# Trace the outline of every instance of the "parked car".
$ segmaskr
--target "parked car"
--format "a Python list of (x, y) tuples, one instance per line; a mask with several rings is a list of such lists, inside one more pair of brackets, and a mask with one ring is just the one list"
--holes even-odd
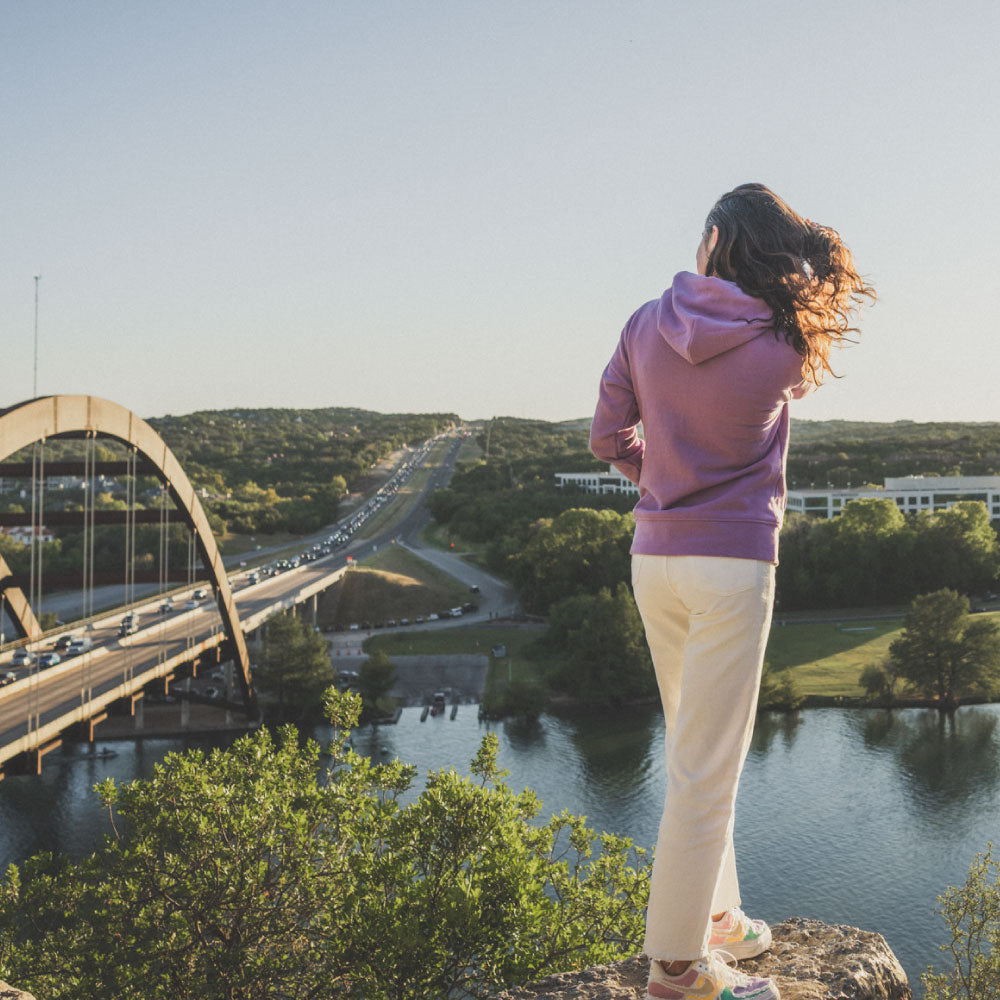
[(21, 667), (35, 663), (38, 655), (24, 648), (20, 648), (14, 651), (11, 661), (12, 666)]
[(438, 621), (440, 616), (436, 613), (430, 613), (427, 617), (427, 621)]
[(75, 656), (88, 652), (92, 649), (93, 643), (89, 637), (78, 637), (71, 643), (66, 652), (68, 656)]
[(52, 651), (41, 654), (38, 661), (39, 667), (46, 668), (54, 666), (58, 664), (62, 661), (62, 657), (57, 653)]

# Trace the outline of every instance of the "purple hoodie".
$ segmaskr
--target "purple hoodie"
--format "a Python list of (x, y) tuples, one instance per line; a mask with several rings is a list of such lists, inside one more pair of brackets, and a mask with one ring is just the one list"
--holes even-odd
[[(681, 271), (661, 298), (641, 306), (627, 322), (617, 349), (603, 375), (589, 443), (595, 456), (611, 463), (640, 488), (632, 553), (725, 556), (777, 562), (778, 537), (785, 506), (785, 465), (788, 441), (788, 401), (809, 391), (801, 373), (802, 357), (773, 331), (771, 311), (764, 301), (747, 295), (733, 282)], [(645, 440), (638, 438), (638, 422), (642, 422)]]

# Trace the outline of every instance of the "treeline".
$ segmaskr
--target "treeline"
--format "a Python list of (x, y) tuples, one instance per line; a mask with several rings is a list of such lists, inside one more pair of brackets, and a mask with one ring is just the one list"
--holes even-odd
[[(791, 488), (862, 486), (867, 483), (881, 484), (885, 478), (903, 476), (1000, 475), (1000, 422), (877, 422), (796, 420), (793, 416), (788, 461), (788, 483)], [(589, 419), (558, 423), (497, 417), (486, 425), (480, 440), (487, 457), (520, 460), (531, 455), (554, 462), (553, 471), (582, 472), (607, 466), (593, 458), (588, 449)]]
[(346, 491), (360, 488), (376, 463), (404, 445), (414, 445), (460, 422), (456, 414), (385, 414), (360, 409), (331, 407), (319, 409), (250, 409), (210, 411), (151, 419), (150, 424), (162, 435), (195, 486), (209, 492), (204, 504), (214, 519), (213, 530), (264, 534), (280, 530), (303, 534), (316, 530), (336, 519), (338, 502)]
[(839, 516), (830, 520), (813, 520), (797, 514), (789, 517), (782, 532), (777, 577), (777, 600), (780, 611), (831, 607), (862, 607), (904, 603), (920, 594), (945, 588), (979, 597), (995, 587), (1000, 566), (1000, 547), (984, 503), (965, 501), (939, 513), (923, 512), (914, 517), (905, 517), (893, 501), (885, 499), (862, 499), (848, 502)]
[(918, 423), (910, 421), (879, 423), (844, 421), (793, 421), (788, 462), (788, 481), (791, 488), (862, 486), (867, 483), (881, 484), (885, 478), (914, 475), (935, 476), (975, 476), (1000, 474), (1000, 423)]
[[(214, 532), (219, 536), (228, 532), (252, 534), (284, 531), (300, 534), (310, 533), (336, 520), (339, 503), (348, 490), (363, 489), (373, 465), (405, 445), (415, 445), (460, 422), (455, 414), (384, 414), (352, 408), (329, 408), (310, 410), (276, 409), (208, 411), (149, 420), (177, 457), (194, 487), (203, 492), (202, 501)], [(45, 509), (73, 510), (82, 508), (82, 491), (69, 489), (46, 492)], [(81, 457), (79, 441), (55, 441), (45, 443), (45, 461), (67, 460)], [(155, 476), (140, 477), (135, 490), (136, 507), (156, 506), (160, 488)], [(125, 447), (103, 440), (94, 451), (98, 462), (125, 458)], [(30, 508), (30, 497), (19, 492), (0, 497), (0, 509), (21, 512)], [(105, 505), (120, 501), (126, 492), (123, 479), (116, 484), (105, 484)], [(27, 448), (9, 460), (31, 462), (33, 448)]]

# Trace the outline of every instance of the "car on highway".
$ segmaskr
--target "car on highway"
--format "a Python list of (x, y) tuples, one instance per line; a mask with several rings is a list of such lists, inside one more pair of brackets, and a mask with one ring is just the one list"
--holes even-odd
[(88, 652), (92, 649), (93, 643), (89, 637), (80, 637), (73, 640), (66, 651), (68, 656), (75, 656)]
[(198, 609), (201, 603), (193, 598), (185, 602), (183, 607), (185, 611), (189, 611)]
[(13, 670), (0, 675), (0, 687), (6, 686), (13, 683), (17, 680), (17, 674)]
[(203, 600), (207, 598), (207, 590), (204, 588), (198, 588), (193, 591), (192, 596), (195, 599), (199, 600)]
[(66, 634), (61, 636), (56, 640), (54, 648), (58, 651), (62, 651), (67, 649), (77, 637), (71, 634)]
[(57, 653), (51, 650), (40, 655), (38, 662), (39, 667), (44, 668), (52, 667), (62, 662), (62, 657)]
[(11, 665), (17, 667), (21, 667), (35, 663), (38, 655), (24, 648), (18, 648), (14, 653), (11, 659)]
[(169, 598), (160, 603), (158, 610), (160, 614), (168, 614), (175, 610), (174, 602)]

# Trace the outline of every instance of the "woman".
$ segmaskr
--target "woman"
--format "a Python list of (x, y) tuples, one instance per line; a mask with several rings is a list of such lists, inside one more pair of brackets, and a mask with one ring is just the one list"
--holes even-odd
[(830, 368), (828, 353), (851, 333), (850, 315), (873, 290), (855, 271), (852, 256), (835, 231), (804, 219), (762, 184), (745, 184), (724, 195), (711, 210), (696, 255), (698, 273), (681, 272), (661, 298), (645, 304), (630, 319), (603, 377), (591, 434), (591, 449), (639, 486), (633, 553), (633, 588), (652, 655), (666, 722), (667, 792), (654, 860), (644, 950), (651, 960), (648, 995), (658, 1000), (709, 999), (728, 989), (735, 1000), (778, 1000), (773, 981), (742, 975), (725, 961), (758, 955), (771, 945), (770, 928), (742, 912), (733, 848), (734, 808), (738, 782), (750, 741), (771, 614), (778, 536), (784, 510), (789, 401), (819, 385)]

